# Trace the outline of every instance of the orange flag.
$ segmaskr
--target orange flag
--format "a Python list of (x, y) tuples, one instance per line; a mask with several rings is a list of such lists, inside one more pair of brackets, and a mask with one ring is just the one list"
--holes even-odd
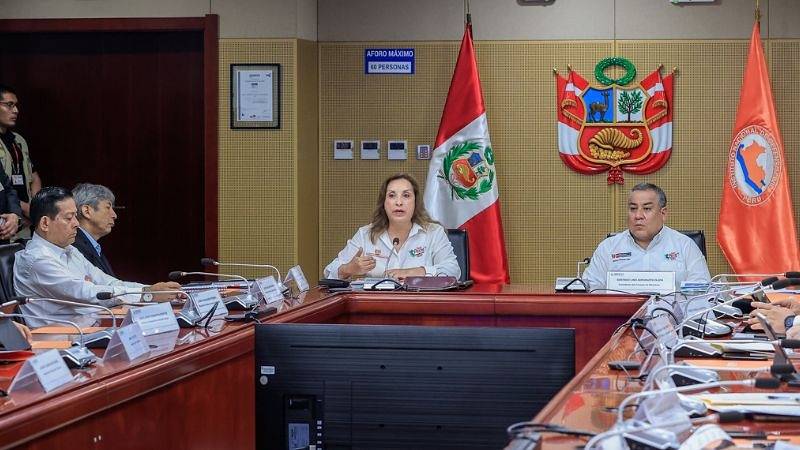
[(718, 227), (717, 240), (725, 256), (736, 273), (768, 274), (800, 269), (800, 257), (782, 138), (779, 129), (769, 76), (761, 44), (759, 22), (753, 28), (733, 134), (724, 180)]

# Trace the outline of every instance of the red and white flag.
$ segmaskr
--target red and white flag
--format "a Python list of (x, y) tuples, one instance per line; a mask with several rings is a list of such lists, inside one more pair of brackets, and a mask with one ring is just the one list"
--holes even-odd
[(783, 143), (781, 136), (768, 73), (760, 38), (760, 26), (756, 21), (752, 33), (747, 63), (744, 69), (744, 75), (724, 180), (718, 226), (717, 241), (734, 271), (738, 273), (778, 273), (800, 269), (800, 257)]
[(469, 240), (470, 266), (470, 278), (477, 283), (510, 283), (502, 224), (493, 151), (490, 140), (485, 109), (473, 45), (471, 24), (468, 19), (438, 131), (428, 174), (424, 197), (425, 205), (432, 217), (447, 228), (460, 228), (467, 231)]

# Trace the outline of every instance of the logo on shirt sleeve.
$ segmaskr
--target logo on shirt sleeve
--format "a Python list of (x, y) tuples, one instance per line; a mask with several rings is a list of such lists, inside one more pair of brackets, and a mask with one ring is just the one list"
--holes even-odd
[(413, 257), (420, 257), (424, 254), (425, 250), (425, 246), (422, 246), (409, 250), (409, 254)]
[(631, 258), (632, 253), (630, 252), (626, 252), (622, 253), (614, 253), (610, 254), (612, 262), (614, 262), (622, 260), (627, 260)]
[(666, 254), (665, 255), (665, 259), (673, 261), (677, 260), (680, 255), (680, 253), (674, 251)]

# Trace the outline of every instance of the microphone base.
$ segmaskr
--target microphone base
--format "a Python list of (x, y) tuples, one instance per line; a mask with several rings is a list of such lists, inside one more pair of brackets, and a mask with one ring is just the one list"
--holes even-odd
[(670, 371), (670, 376), (677, 387), (716, 382), (719, 381), (719, 377), (717, 373), (712, 371), (687, 367), (687, 368), (674, 369)]
[(180, 312), (176, 314), (176, 319), (178, 323), (180, 328), (192, 328), (196, 327), (199, 319), (195, 314), (187, 314), (184, 312)]
[(699, 357), (703, 358), (708, 357), (721, 357), (723, 353), (718, 350), (709, 344), (704, 342), (692, 342), (681, 345), (682, 346), (675, 350), (674, 355), (677, 357)]
[(675, 434), (667, 430), (655, 428), (636, 432), (626, 433), (623, 436), (627, 443), (630, 450), (673, 450), (678, 448), (677, 438)]
[(84, 346), (74, 346), (70, 348), (58, 351), (69, 368), (81, 368), (86, 367), (95, 363), (97, 359), (95, 355)]
[(707, 320), (705, 324), (692, 320), (683, 325), (682, 330), (682, 336), (693, 336), (701, 338), (706, 337), (722, 337), (732, 333), (732, 327), (723, 324), (712, 320)]
[[(83, 344), (87, 348), (93, 349), (96, 348), (106, 348), (114, 334), (114, 330), (103, 330), (93, 333), (85, 334)], [(80, 340), (75, 340), (77, 341), (73, 341), (73, 345), (79, 346), (81, 344)]]

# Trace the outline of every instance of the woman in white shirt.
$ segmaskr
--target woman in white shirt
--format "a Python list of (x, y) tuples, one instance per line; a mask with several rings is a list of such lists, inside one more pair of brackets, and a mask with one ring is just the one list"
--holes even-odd
[(452, 246), (443, 227), (431, 219), (424, 207), (418, 183), (409, 173), (399, 173), (386, 178), (381, 187), (371, 223), (360, 228), (323, 272), (326, 278), (350, 279), (361, 277), (389, 277), (401, 279), (411, 276), (430, 276), (447, 275), (460, 278), (460, 269)]

